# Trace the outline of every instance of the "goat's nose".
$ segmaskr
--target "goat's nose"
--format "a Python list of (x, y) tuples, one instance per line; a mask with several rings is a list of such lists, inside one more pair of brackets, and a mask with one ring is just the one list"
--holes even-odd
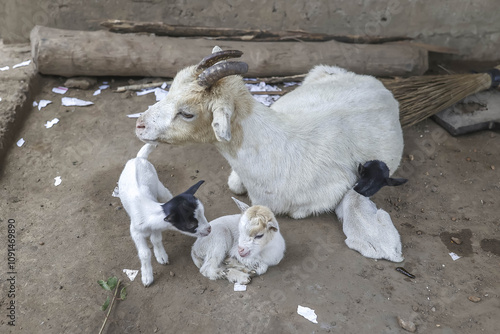
[(136, 128), (144, 128), (146, 127), (144, 122), (143, 120), (139, 118), (136, 122)]
[(243, 248), (239, 246), (238, 247), (238, 251), (240, 254), (244, 253), (244, 248)]
[(207, 233), (211, 233), (211, 226), (209, 226), (207, 230)]

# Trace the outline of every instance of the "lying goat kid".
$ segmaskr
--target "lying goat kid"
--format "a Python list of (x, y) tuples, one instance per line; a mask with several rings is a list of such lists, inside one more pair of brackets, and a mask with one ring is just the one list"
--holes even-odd
[(143, 286), (149, 286), (153, 281), (153, 271), (151, 263), (151, 253), (146, 240), (149, 237), (153, 245), (155, 257), (160, 264), (168, 264), (168, 256), (162, 243), (162, 231), (169, 229), (178, 231), (184, 234), (196, 237), (205, 236), (210, 233), (210, 226), (205, 218), (203, 204), (193, 195), (204, 181), (200, 181), (183, 193), (173, 197), (168, 189), (159, 181), (155, 167), (146, 159), (155, 146), (147, 143), (139, 151), (136, 158), (128, 161), (120, 177), (118, 184), (118, 190), (121, 201), (131, 220), (130, 230), (131, 236), (135, 243), (141, 263), (142, 280)]
[(202, 274), (212, 280), (226, 278), (231, 282), (246, 284), (250, 282), (252, 274), (260, 275), (266, 272), (269, 266), (278, 264), (284, 256), (285, 248), (285, 241), (280, 233), (278, 224), (272, 212), (266, 207), (257, 205), (250, 207), (234, 198), (233, 199), (241, 210), (242, 214), (223, 216), (211, 222), (212, 231), (209, 236), (198, 238), (192, 248), (192, 259)]

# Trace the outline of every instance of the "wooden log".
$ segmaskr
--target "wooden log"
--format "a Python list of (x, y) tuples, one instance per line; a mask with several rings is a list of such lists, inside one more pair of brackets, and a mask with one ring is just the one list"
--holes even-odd
[[(141, 76), (174, 77), (178, 70), (186, 66), (196, 64), (205, 56), (210, 54), (215, 41), (203, 39), (191, 39), (131, 34), (116, 34), (106, 31), (72, 31), (36, 26), (31, 33), (32, 57), (39, 73), (66, 76)], [(283, 42), (279, 43), (265, 42), (217, 41), (217, 44), (224, 49), (238, 49), (244, 52), (242, 60), (248, 63), (249, 67), (248, 77), (288, 76), (306, 73), (315, 65), (320, 64), (337, 65), (358, 73), (380, 76), (405, 76), (422, 74), (428, 69), (427, 50), (409, 45), (364, 45), (340, 43), (335, 41), (319, 42)]]
[(403, 36), (394, 36), (390, 37), (376, 36), (345, 35), (341, 36), (318, 33), (312, 33), (301, 30), (274, 31), (257, 29), (238, 29), (218, 27), (207, 27), (176, 25), (172, 25), (161, 22), (140, 22), (121, 20), (108, 20), (101, 22), (101, 25), (107, 28), (112, 32), (123, 33), (151, 33), (159, 36), (182, 37), (207, 37), (220, 40), (284, 41), (289, 40), (312, 41), (325, 41), (334, 40), (346, 43), (371, 44), (378, 44), (388, 42), (411, 40), (411, 38)]

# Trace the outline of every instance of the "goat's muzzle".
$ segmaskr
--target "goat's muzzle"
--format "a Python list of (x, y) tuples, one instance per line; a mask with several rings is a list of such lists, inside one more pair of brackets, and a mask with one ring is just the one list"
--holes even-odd
[(144, 129), (146, 127), (144, 121), (142, 119), (138, 119), (136, 122), (136, 128), (139, 129)]

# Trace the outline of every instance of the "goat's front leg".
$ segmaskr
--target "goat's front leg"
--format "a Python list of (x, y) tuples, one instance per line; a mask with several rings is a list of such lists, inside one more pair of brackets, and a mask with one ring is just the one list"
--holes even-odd
[(162, 235), (161, 231), (156, 231), (151, 233), (150, 239), (153, 245), (154, 253), (158, 263), (163, 264), (167, 264), (169, 263), (168, 256), (164, 248), (162, 241)]
[(240, 178), (237, 173), (233, 170), (230, 175), (228, 179), (228, 186), (229, 188), (234, 194), (238, 195), (242, 195), (246, 193), (247, 191)]
[(145, 287), (149, 286), (153, 281), (153, 271), (151, 263), (151, 252), (147, 244), (146, 238), (139, 232), (134, 230), (131, 226), (131, 236), (135, 244), (138, 251), (138, 255), (141, 262), (141, 276), (142, 282)]

